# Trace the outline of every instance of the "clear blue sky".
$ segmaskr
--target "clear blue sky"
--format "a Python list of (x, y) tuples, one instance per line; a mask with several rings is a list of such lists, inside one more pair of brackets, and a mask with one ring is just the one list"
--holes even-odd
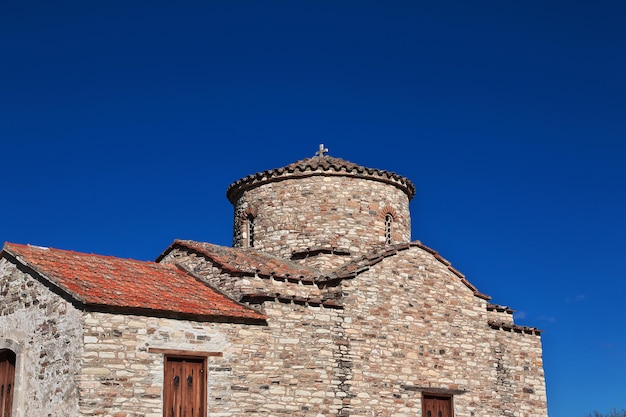
[(593, 410), (626, 409), (626, 269), (624, 265), (626, 216), (626, 5), (623, 1), (437, 2), (246, 1), (220, 2), (50, 1), (0, 0), (0, 240), (142, 259), (153, 259), (177, 237), (230, 245), (232, 209), (225, 197), (226, 186), (241, 177), (311, 156), (323, 142), (333, 155), (370, 167), (389, 169), (412, 179), (418, 194), (412, 203), (413, 237), (438, 250), (495, 302), (516, 308), (516, 322), (542, 328), (550, 417), (579, 417)]

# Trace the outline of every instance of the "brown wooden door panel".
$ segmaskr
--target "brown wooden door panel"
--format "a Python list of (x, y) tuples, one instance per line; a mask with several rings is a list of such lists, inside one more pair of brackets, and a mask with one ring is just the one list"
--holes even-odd
[(423, 410), (422, 415), (424, 417), (453, 417), (452, 406), (452, 398), (448, 397), (431, 395), (424, 394), (422, 400), (423, 404), (422, 409)]
[(175, 358), (166, 357), (164, 379), (164, 417), (200, 417), (206, 415), (206, 390), (205, 361), (201, 359)]
[(12, 351), (6, 350), (2, 350), (0, 353), (0, 417), (11, 417), (12, 411), (12, 405), (14, 386), (16, 356)]

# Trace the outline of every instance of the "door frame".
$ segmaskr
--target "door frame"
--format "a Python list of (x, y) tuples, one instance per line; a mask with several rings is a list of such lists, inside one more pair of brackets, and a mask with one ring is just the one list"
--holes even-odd
[[(426, 398), (428, 397), (435, 398), (443, 400), (447, 400), (449, 402), (450, 412), (450, 417), (454, 417), (454, 404), (453, 395), (447, 394), (438, 393), (430, 392), (422, 392), (422, 396), (421, 400), (422, 406), (422, 417), (426, 417)], [(448, 417), (447, 415), (443, 417)]]
[(182, 354), (179, 352), (171, 354), (165, 353), (163, 357), (163, 390), (162, 401), (163, 415), (166, 416), (166, 398), (169, 394), (166, 389), (166, 379), (168, 366), (168, 362), (170, 359), (187, 361), (201, 363), (201, 371), (203, 375), (203, 386), (200, 399), (204, 415), (208, 414), (208, 364), (207, 355), (193, 355), (190, 351), (189, 354)]
[(15, 387), (17, 366), (17, 354), (10, 349), (0, 349), (0, 364), (7, 363), (4, 367), (6, 374), (4, 372), (0, 377), (0, 381), (2, 385), (0, 393), (0, 409), (2, 415), (12, 416), (15, 408), (15, 393), (16, 389)]
[(163, 355), (162, 364), (163, 362), (163, 383), (162, 402), (163, 414), (165, 414), (165, 366), (167, 357), (197, 360), (202, 360), (204, 364), (203, 367), (205, 375), (205, 388), (203, 394), (203, 399), (205, 406), (205, 411), (209, 413), (208, 394), (209, 387), (208, 372), (208, 357), (223, 357), (223, 352), (215, 351), (195, 351), (172, 349), (157, 347), (148, 347), (148, 352), (150, 353)]
[(23, 355), (23, 351), (19, 343), (12, 339), (0, 337), (0, 350), (8, 350), (15, 354), (15, 368), (12, 405), (12, 417), (25, 417), (25, 409), (28, 403), (25, 393), (22, 387), (24, 371), (23, 370), (24, 364)]

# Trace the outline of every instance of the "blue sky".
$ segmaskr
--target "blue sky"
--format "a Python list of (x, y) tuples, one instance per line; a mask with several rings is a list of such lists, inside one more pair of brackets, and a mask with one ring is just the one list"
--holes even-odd
[(620, 1), (572, 2), (347, 2), (304, 1), (172, 2), (48, 2), (3, 0), (0, 4), (0, 163), (2, 169), (0, 240), (152, 260), (177, 237), (230, 245), (233, 209), (224, 196), (228, 185), (239, 178), (313, 155), (321, 142), (336, 156), (370, 167), (388, 169), (412, 179), (418, 190), (412, 205), (413, 237), (436, 249), (495, 302), (516, 308), (517, 323), (544, 328), (543, 344), (550, 417), (569, 417), (626, 406), (626, 334), (623, 330), (626, 295), (625, 241), (626, 169), (626, 3)]

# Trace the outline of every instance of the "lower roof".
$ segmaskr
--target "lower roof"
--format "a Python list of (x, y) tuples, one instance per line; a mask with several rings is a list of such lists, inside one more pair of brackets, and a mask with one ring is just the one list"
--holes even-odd
[(149, 315), (183, 317), (207, 321), (252, 320), (265, 320), (264, 315), (227, 297), (196, 277), (174, 265), (148, 262), (27, 245), (6, 243), (0, 256), (11, 259), (33, 271), (46, 284), (51, 285), (81, 307), (103, 310), (121, 310)]

